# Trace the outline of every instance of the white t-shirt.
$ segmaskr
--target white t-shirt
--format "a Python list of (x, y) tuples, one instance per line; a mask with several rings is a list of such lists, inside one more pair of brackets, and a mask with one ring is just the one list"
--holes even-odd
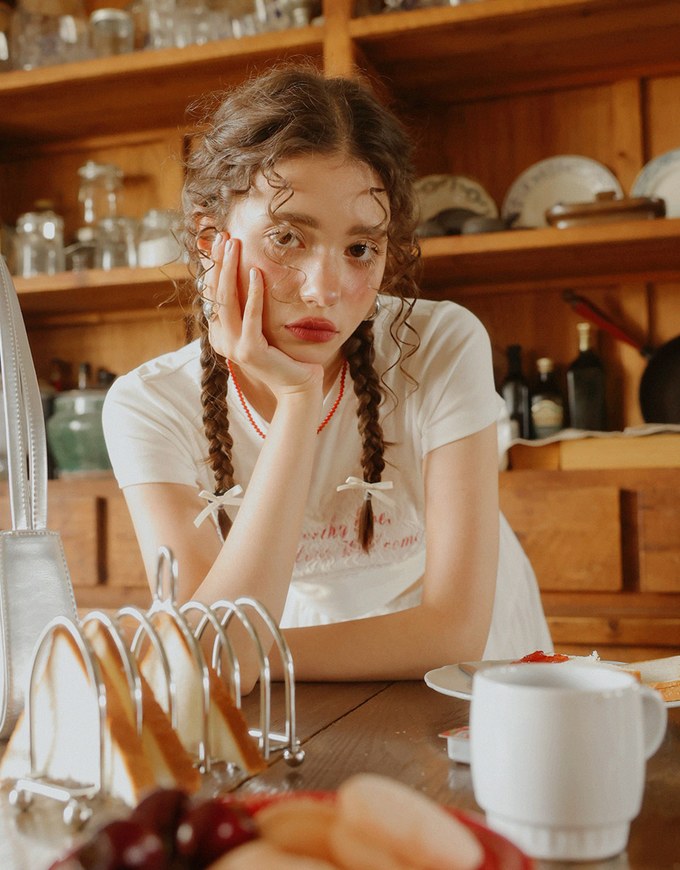
[[(387, 448), (383, 481), (392, 482), (387, 503), (374, 495), (375, 533), (372, 549), (367, 555), (356, 540), (355, 522), (364, 495), (360, 489), (337, 489), (351, 476), (362, 478), (355, 398), (349, 374), (344, 395), (332, 419), (318, 436), (313, 477), (289, 595), (281, 623), (283, 627), (327, 623), (393, 611), (417, 603), (419, 590), (403, 593), (423, 576), (425, 559), (423, 458), (429, 451), (483, 429), (497, 419), (503, 403), (494, 386), (488, 335), (476, 317), (454, 302), (418, 300), (409, 320), (420, 340), (418, 349), (402, 364), (417, 386), (396, 366), (397, 350), (388, 330), (395, 301), (382, 296), (382, 309), (375, 325), (376, 369), (384, 375), (389, 394), (380, 416)], [(104, 410), (104, 427), (111, 461), (120, 487), (144, 483), (181, 483), (212, 492), (214, 488), (201, 417), (199, 345), (197, 341), (160, 357), (117, 379), (108, 392)], [(485, 657), (513, 657), (552, 647), (532, 569), (508, 523), (501, 517), (500, 559), (494, 612)], [(227, 397), (233, 446), (234, 481), (246, 489), (263, 441), (248, 420), (230, 380)], [(320, 423), (338, 397), (338, 382), (325, 398)], [(251, 408), (257, 426), (266, 433), (269, 424)]]

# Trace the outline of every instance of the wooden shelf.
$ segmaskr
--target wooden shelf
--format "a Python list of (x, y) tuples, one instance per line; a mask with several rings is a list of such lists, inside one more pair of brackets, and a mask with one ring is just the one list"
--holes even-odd
[(543, 90), (551, 87), (597, 81), (611, 81), (634, 75), (676, 71), (680, 68), (677, 46), (680, 41), (680, 5), (663, 0), (570, 0), (483, 0), (454, 7), (440, 7), (357, 18), (350, 22), (350, 36), (368, 62), (403, 100), (419, 103), (426, 92), (429, 101), (447, 102), (488, 95), (494, 96), (519, 90)]
[(680, 70), (680, 4), (659, 0), (487, 0), (450, 7), (437, 7), (347, 20), (349, 0), (326, 0), (327, 11), (331, 6), (333, 27), (311, 26), (173, 49), (148, 51), (24, 71), (4, 72), (0, 78), (0, 138), (4, 150), (24, 141), (66, 139), (184, 125), (187, 107), (200, 96), (243, 79), (252, 69), (297, 56), (315, 59), (320, 65), (339, 37), (338, 28), (347, 28), (350, 43), (402, 99), (419, 102), (425, 92), (429, 102), (505, 93), (520, 89), (542, 89), (571, 81), (616, 80), (625, 75)]
[[(479, 294), (542, 290), (572, 285), (612, 284), (630, 280), (667, 282), (680, 279), (680, 218), (654, 220), (626, 221), (598, 226), (564, 229), (547, 228), (425, 239), (421, 241), (428, 297), (449, 297), (452, 291)], [(163, 268), (96, 270), (15, 279), (22, 309), (26, 315), (124, 309), (150, 309), (168, 300), (172, 293), (171, 283), (187, 280), (187, 270), (182, 264), (174, 264)]]
[(428, 239), (422, 241), (428, 295), (443, 295), (446, 290), (458, 289), (478, 293), (516, 292), (520, 290), (539, 290), (566, 285), (609, 284), (632, 280), (665, 282), (680, 279), (680, 218), (632, 221), (565, 229), (545, 228)]
[(80, 139), (90, 136), (184, 125), (187, 121), (186, 110), (192, 102), (208, 93), (242, 80), (252, 69), (301, 54), (322, 61), (323, 27), (310, 26), (237, 39), (220, 40), (201, 45), (140, 52), (25, 71), (3, 72), (0, 78), (0, 140), (3, 148), (25, 141), (68, 140), (76, 136)]
[(50, 276), (39, 276), (14, 279), (22, 310), (27, 317), (38, 314), (87, 312), (154, 308), (163, 303), (177, 305), (172, 286), (173, 282), (181, 283), (187, 279), (187, 268), (180, 263), (167, 266), (155, 268), (119, 268), (105, 271), (96, 269), (76, 272), (65, 272)]

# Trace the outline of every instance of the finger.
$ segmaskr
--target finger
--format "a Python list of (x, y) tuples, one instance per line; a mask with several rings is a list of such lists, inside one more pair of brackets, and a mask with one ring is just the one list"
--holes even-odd
[(246, 338), (257, 338), (262, 336), (263, 314), (264, 284), (262, 274), (258, 268), (251, 268), (249, 272), (249, 284), (245, 307), (243, 313), (242, 335)]
[(239, 298), (238, 279), (240, 246), (238, 240), (227, 237), (221, 242), (216, 251), (216, 255), (219, 259), (220, 269), (216, 289), (216, 300), (219, 304), (224, 325), (240, 333), (242, 314)]
[(201, 263), (203, 270), (197, 280), (197, 289), (202, 299), (212, 302), (216, 301), (217, 291), (217, 287), (221, 265), (217, 253), (221, 243), (221, 235), (218, 233), (212, 243), (210, 248), (201, 248)]

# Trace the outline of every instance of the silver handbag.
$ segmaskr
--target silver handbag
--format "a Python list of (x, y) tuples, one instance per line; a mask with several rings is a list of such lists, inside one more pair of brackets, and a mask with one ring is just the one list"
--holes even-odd
[(8, 738), (23, 707), (26, 682), (36, 642), (46, 625), (56, 616), (76, 617), (76, 606), (70, 577), (59, 532), (47, 530), (47, 451), (44, 419), (38, 384), (22, 315), (14, 286), (4, 259), (0, 255), (0, 362), (2, 369), (8, 476), (12, 529), (0, 531), (0, 739)]

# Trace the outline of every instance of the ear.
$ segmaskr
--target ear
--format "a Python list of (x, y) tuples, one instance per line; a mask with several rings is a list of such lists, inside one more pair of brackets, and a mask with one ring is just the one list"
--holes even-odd
[(197, 229), (196, 242), (196, 247), (200, 257), (209, 259), (214, 241), (218, 233), (216, 227), (211, 223), (209, 218), (202, 217)]

